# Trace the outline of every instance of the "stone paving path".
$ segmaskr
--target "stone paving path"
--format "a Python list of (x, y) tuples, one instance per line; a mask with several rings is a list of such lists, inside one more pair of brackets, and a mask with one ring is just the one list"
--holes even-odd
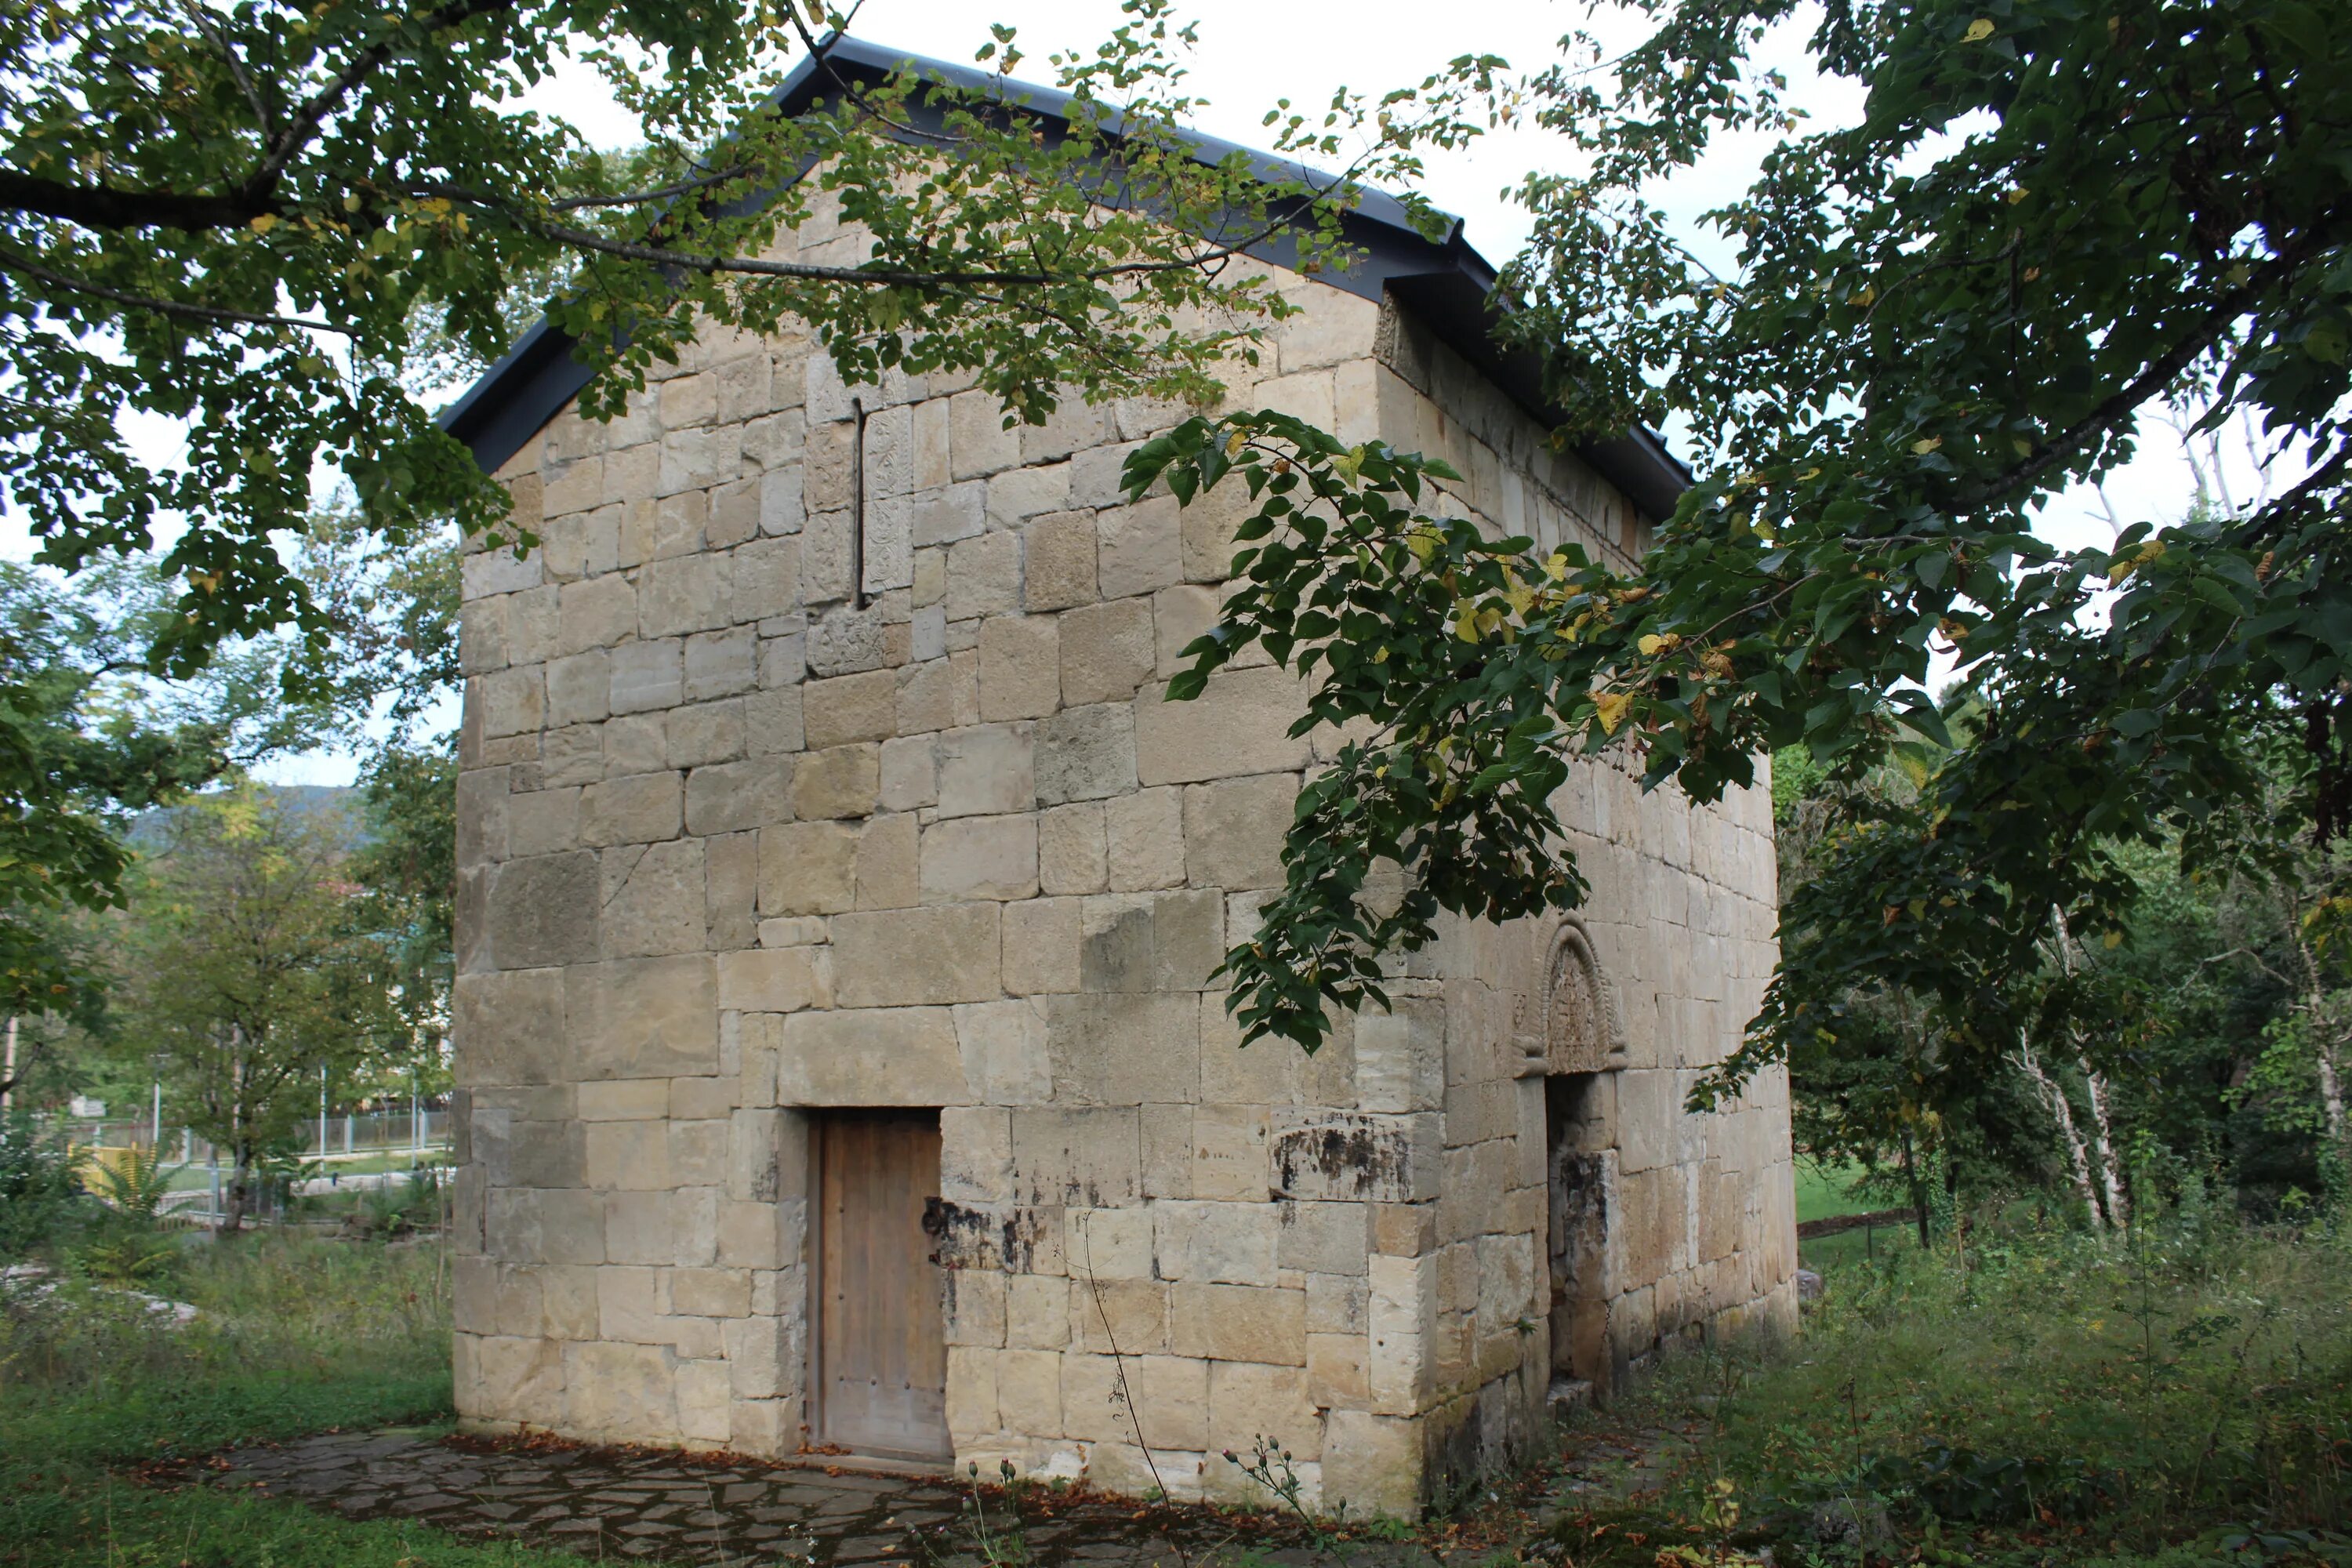
[[(798, 1564), (922, 1568), (990, 1568), (971, 1519), (969, 1491), (940, 1479), (687, 1458), (674, 1453), (542, 1447), (513, 1447), (440, 1440), (421, 1431), (322, 1435), (278, 1447), (231, 1451), (218, 1482), (321, 1505), (355, 1520), (409, 1519), (464, 1536), (508, 1536), (596, 1560), (632, 1559), (757, 1568)], [(1201, 1568), (1213, 1546), (1234, 1543), (1234, 1522), (1201, 1510), (1143, 1508), (1108, 1500), (1036, 1500), (1016, 1535), (1029, 1568)], [(1313, 1557), (1285, 1535), (1252, 1529), (1246, 1543), (1285, 1568), (1306, 1568)], [(1391, 1546), (1361, 1560), (1350, 1568), (1402, 1568), (1402, 1554)], [(1006, 1522), (1002, 1500), (989, 1501), (988, 1525), (1000, 1532)]]
[[(217, 1459), (216, 1482), (301, 1500), (359, 1520), (411, 1520), (463, 1536), (510, 1538), (600, 1561), (643, 1561), (750, 1568), (1477, 1568), (1517, 1554), (1492, 1530), (1423, 1543), (1353, 1539), (1334, 1560), (1310, 1549), (1307, 1533), (1276, 1518), (1246, 1518), (1088, 1496), (1031, 1492), (1015, 1530), (1002, 1493), (986, 1498), (984, 1541), (970, 1489), (941, 1477), (886, 1475), (646, 1450), (488, 1444), (400, 1428), (312, 1436), (282, 1446), (233, 1450)], [(1663, 1428), (1609, 1428), (1578, 1433), (1561, 1467), (1522, 1492), (1511, 1536), (1522, 1541), (1561, 1518), (1631, 1499), (1661, 1484), (1688, 1437)]]

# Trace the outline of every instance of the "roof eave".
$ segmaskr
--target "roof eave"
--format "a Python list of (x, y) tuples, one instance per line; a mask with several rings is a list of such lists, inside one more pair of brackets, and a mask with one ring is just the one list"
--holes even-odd
[[(1345, 272), (1318, 274), (1318, 280), (1376, 301), (1393, 291), (1406, 306), (1428, 316), (1439, 336), (1541, 425), (1557, 426), (1561, 415), (1544, 392), (1540, 363), (1531, 352), (1505, 348), (1490, 328), (1496, 270), (1465, 239), (1458, 218), (1438, 242), (1416, 229), (1405, 205), (1383, 193), (1369, 190), (1343, 219), (1348, 238), (1362, 254)], [(440, 414), (437, 424), (467, 446), (485, 471), (495, 472), (588, 384), (591, 373), (570, 352), (576, 341), (542, 318), (461, 396)], [(876, 79), (908, 65), (926, 77), (971, 90), (997, 93), (1037, 113), (1066, 120), (1069, 95), (847, 37), (824, 39), (823, 54), (803, 58), (771, 97), (779, 113), (803, 113), (822, 95), (829, 68)], [(1670, 514), (1691, 477), (1654, 432), (1639, 428), (1616, 438), (1582, 444), (1578, 452), (1653, 520)], [(1184, 132), (1184, 139), (1212, 162), (1241, 153), (1270, 181), (1289, 181), (1316, 174), (1301, 165), (1197, 132)], [(1262, 247), (1262, 259), (1282, 266), (1289, 247), (1279, 242)]]

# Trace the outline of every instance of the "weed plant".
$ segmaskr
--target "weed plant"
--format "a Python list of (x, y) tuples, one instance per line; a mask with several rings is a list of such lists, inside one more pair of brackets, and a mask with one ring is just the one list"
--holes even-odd
[(1657, 1505), (1671, 1521), (1669, 1539), (1714, 1534), (1725, 1548), (1773, 1545), (1775, 1562), (2352, 1562), (2352, 1542), (2335, 1533), (2352, 1512), (2352, 1250), (2334, 1226), (2252, 1228), (2193, 1203), (2117, 1238), (2037, 1228), (1836, 1267), (1799, 1343), (1772, 1352), (1719, 1350), (1671, 1358), (1636, 1399), (1639, 1417), (1696, 1427), (1695, 1455)]

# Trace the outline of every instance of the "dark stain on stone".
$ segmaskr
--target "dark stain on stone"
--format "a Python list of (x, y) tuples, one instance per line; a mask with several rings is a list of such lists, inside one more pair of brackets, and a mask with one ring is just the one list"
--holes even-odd
[(937, 1197), (927, 1199), (921, 1226), (933, 1245), (930, 1261), (947, 1270), (1001, 1268), (1002, 1256), (995, 1240), (996, 1217), (988, 1210), (968, 1207)]
[(1409, 1188), (1409, 1143), (1404, 1129), (1361, 1116), (1335, 1115), (1318, 1123), (1280, 1131), (1271, 1141), (1269, 1155), (1276, 1196), (1360, 1200), (1384, 1197)]
[(1058, 1232), (1058, 1213), (1017, 1207), (1001, 1211), (961, 1205), (938, 1197), (927, 1200), (922, 1226), (934, 1247), (930, 1261), (948, 1270), (1002, 1270), (1013, 1273), (1033, 1273), (1039, 1247)]

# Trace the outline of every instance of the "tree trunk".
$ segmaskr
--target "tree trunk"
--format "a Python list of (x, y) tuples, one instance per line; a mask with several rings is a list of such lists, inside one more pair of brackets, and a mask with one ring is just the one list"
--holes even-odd
[(225, 1234), (236, 1234), (242, 1230), (250, 1191), (251, 1160), (249, 1146), (240, 1141), (236, 1146), (231, 1177), (225, 1193), (219, 1231)]
[(229, 1068), (230, 1098), (228, 1114), (233, 1158), (231, 1179), (224, 1200), (220, 1231), (229, 1234), (241, 1232), (249, 1197), (254, 1146), (247, 1131), (253, 1115), (248, 1094), (248, 1076), (241, 1026), (233, 1023), (229, 1028), (230, 1056)]
[(2330, 1142), (2340, 1151), (2345, 1150), (2347, 1140), (2346, 1110), (2333, 1030), (2322, 1028), (2315, 1042), (2318, 1077), (2325, 1122)]
[(2070, 1175), (2094, 1230), (2103, 1230), (2105, 1225), (2085, 1143), (2074, 1120), (2071, 1104), (2062, 1087), (2050, 1078), (2021, 1037), (2017, 1062), (2031, 1081), (2059, 1130), (2066, 1152)]
[(1911, 1130), (1907, 1124), (1902, 1133), (1901, 1151), (1907, 1188), (1912, 1197), (1920, 1243), (1924, 1252), (1931, 1247), (1929, 1203), (1925, 1180), (1921, 1172)]
[(2130, 1201), (2112, 1135), (2112, 1122), (2108, 1109), (2107, 1086), (2103, 1075), (2092, 1069), (2085, 1059), (2077, 1058), (2086, 1080), (2092, 1123), (2092, 1134), (2110, 1223), (2120, 1227), (2130, 1224)]
[(2300, 900), (2289, 905), (2286, 927), (2294, 942), (2302, 973), (2304, 997), (2301, 1005), (2312, 1044), (2324, 1125), (2329, 1145), (2340, 1158), (2352, 1160), (2352, 1147), (2347, 1145), (2338, 1034), (2325, 967), (2304, 919)]

